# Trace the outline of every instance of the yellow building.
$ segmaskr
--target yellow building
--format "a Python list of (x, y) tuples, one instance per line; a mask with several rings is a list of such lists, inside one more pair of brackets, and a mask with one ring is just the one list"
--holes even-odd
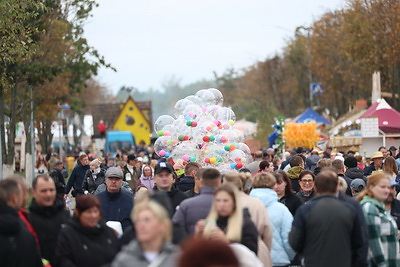
[(92, 138), (102, 138), (98, 128), (99, 123), (102, 122), (106, 125), (108, 131), (124, 130), (131, 131), (135, 137), (135, 141), (138, 145), (142, 141), (146, 144), (150, 144), (150, 135), (152, 131), (152, 116), (151, 101), (140, 101), (136, 102), (130, 97), (123, 103), (106, 103), (94, 104), (87, 107), (86, 114), (92, 115), (93, 121), (93, 129), (94, 133)]
[(112, 127), (113, 131), (130, 131), (134, 135), (136, 144), (144, 143), (149, 146), (151, 138), (151, 124), (148, 119), (149, 115), (147, 113), (147, 117), (130, 96), (124, 104), (121, 104), (120, 112)]

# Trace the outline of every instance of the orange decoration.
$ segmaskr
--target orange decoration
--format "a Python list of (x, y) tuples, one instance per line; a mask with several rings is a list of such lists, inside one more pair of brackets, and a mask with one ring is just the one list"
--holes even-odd
[(317, 127), (315, 121), (304, 123), (298, 123), (290, 122), (286, 123), (284, 128), (283, 137), (286, 143), (286, 147), (293, 148), (301, 147), (305, 148), (310, 149), (314, 148), (319, 139), (319, 134), (317, 131)]

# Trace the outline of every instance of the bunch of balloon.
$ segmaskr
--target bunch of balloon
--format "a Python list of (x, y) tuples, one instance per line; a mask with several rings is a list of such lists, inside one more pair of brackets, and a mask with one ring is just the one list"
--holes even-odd
[(185, 162), (196, 162), (205, 167), (214, 167), (220, 170), (239, 169), (243, 167), (251, 158), (251, 153), (249, 147), (244, 143), (244, 137), (242, 132), (233, 128), (236, 118), (235, 113), (229, 108), (223, 106), (223, 94), (217, 89), (212, 88), (199, 90), (195, 95), (191, 95), (177, 101), (174, 107), (174, 115), (162, 115), (155, 121), (154, 128), (159, 136), (154, 145), (155, 152), (161, 157), (174, 161), (181, 160)]

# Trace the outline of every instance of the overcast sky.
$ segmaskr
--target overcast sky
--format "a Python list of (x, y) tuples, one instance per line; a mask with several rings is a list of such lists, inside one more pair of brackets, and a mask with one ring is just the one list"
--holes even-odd
[(93, 46), (116, 68), (118, 72), (102, 69), (99, 73), (97, 79), (115, 93), (123, 85), (135, 87), (143, 91), (151, 87), (160, 88), (162, 83), (173, 75), (181, 80), (182, 86), (204, 78), (213, 78), (213, 70), (220, 74), (230, 67), (242, 68), (280, 52), (286, 41), (293, 36), (297, 26), (308, 26), (327, 11), (343, 7), (345, 0), (143, 0), (98, 0), (100, 6), (93, 11), (93, 16), (85, 26), (85, 35), (89, 42)]

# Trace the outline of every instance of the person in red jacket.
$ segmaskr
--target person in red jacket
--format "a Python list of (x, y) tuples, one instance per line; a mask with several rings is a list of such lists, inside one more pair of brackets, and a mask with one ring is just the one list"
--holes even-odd
[(107, 129), (107, 126), (105, 125), (103, 120), (100, 120), (99, 124), (98, 125), (98, 129), (100, 133), (101, 138), (105, 138), (105, 133)]

